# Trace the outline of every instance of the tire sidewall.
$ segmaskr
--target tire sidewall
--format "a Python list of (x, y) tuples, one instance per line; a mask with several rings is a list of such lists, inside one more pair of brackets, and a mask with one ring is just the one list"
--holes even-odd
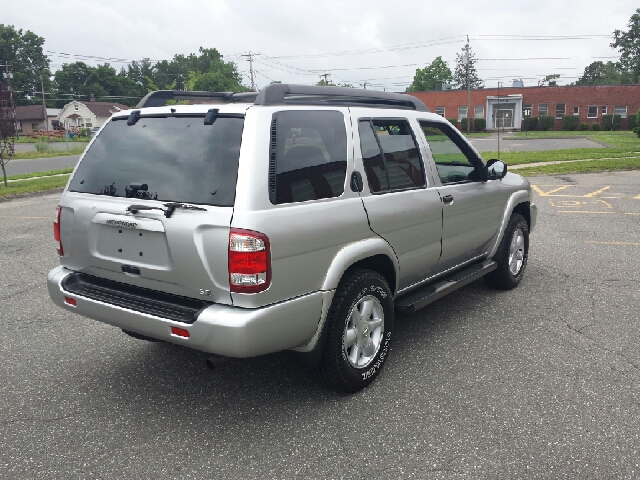
[[(517, 215), (513, 219), (509, 226), (508, 235), (505, 239), (505, 248), (503, 254), (503, 260), (506, 272), (512, 280), (515, 285), (518, 285), (522, 279), (524, 275), (528, 261), (529, 241), (529, 236), (528, 225), (525, 219), (521, 215)], [(524, 254), (522, 266), (517, 274), (513, 275), (509, 269), (508, 263), (509, 253), (509, 249), (513, 235), (518, 228), (523, 232), (524, 240)]]
[[(367, 272), (362, 279), (353, 285), (347, 293), (344, 300), (332, 314), (332, 343), (333, 353), (337, 361), (341, 378), (348, 390), (357, 391), (369, 384), (376, 378), (387, 359), (389, 354), (393, 332), (394, 309), (392, 295), (385, 281), (377, 274), (373, 272)], [(378, 351), (371, 362), (365, 368), (357, 368), (351, 365), (344, 352), (343, 345), (343, 334), (348, 323), (351, 311), (364, 296), (373, 296), (378, 299), (383, 309), (384, 317), (383, 337)]]

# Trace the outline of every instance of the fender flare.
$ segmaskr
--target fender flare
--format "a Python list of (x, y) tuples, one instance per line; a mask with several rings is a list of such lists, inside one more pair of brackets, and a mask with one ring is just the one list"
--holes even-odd
[(336, 289), (344, 273), (350, 266), (359, 261), (375, 255), (384, 255), (391, 259), (395, 271), (396, 285), (392, 286), (397, 292), (400, 274), (398, 260), (395, 253), (392, 248), (384, 239), (378, 237), (358, 241), (344, 246), (335, 256), (331, 263), (320, 290), (327, 291)]
[(490, 260), (495, 255), (502, 239), (512, 213), (516, 205), (525, 202), (530, 202), (531, 195), (529, 190), (520, 190), (515, 192), (510, 196), (504, 211), (499, 230), (488, 252), (487, 256)]

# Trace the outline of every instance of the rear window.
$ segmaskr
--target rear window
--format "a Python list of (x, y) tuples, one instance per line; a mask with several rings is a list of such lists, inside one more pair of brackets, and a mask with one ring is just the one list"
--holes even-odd
[(335, 111), (283, 111), (274, 114), (271, 131), (270, 172), (270, 199), (273, 204), (292, 203), (340, 196), (344, 190), (347, 160), (347, 149), (346, 132), (343, 113)]
[[(105, 126), (82, 160), (70, 184), (71, 191), (101, 195), (223, 206), (233, 206), (235, 193), (240, 148), (244, 118), (218, 117), (212, 125), (204, 125), (204, 116), (185, 117), (142, 117), (134, 125), (128, 126), (126, 119), (115, 119)], [(148, 184), (148, 191), (131, 190), (131, 184)]]

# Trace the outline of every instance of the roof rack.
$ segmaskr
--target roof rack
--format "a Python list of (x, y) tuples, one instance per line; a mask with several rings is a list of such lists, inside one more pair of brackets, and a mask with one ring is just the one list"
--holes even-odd
[(201, 103), (252, 103), (256, 105), (331, 105), (354, 106), (372, 106), (390, 108), (406, 109), (429, 112), (428, 108), (417, 98), (410, 95), (342, 87), (313, 86), (281, 84), (272, 84), (265, 87), (258, 93), (254, 92), (235, 93), (229, 92), (171, 91), (157, 91), (147, 94), (138, 104), (136, 108), (159, 106), (165, 106), (167, 100), (188, 101), (197, 101)]

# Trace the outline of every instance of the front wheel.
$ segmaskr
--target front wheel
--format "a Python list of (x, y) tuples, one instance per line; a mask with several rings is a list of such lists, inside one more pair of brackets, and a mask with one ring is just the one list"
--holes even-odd
[(317, 374), (324, 383), (336, 390), (353, 393), (369, 385), (378, 375), (389, 354), (394, 319), (393, 298), (388, 285), (384, 278), (374, 271), (357, 269), (346, 273), (339, 286), (334, 297), (327, 320), (328, 334), (321, 361), (316, 369)]
[(529, 245), (529, 232), (527, 222), (523, 216), (517, 213), (513, 213), (510, 219), (499, 247), (493, 259), (497, 262), (497, 269), (484, 276), (486, 283), (492, 287), (506, 290), (515, 288), (520, 283), (527, 265)]

